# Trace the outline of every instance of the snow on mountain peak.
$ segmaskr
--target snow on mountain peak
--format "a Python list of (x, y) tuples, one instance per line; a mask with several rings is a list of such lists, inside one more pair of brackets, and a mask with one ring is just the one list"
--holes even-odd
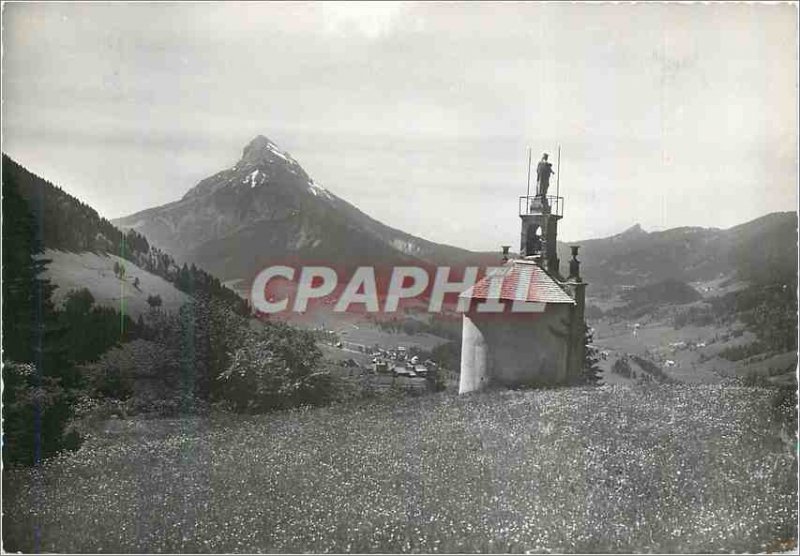
[(320, 196), (320, 195), (329, 199), (333, 198), (330, 192), (320, 184), (316, 183), (313, 179), (308, 179), (308, 190), (315, 196)]
[(258, 135), (244, 148), (241, 161), (248, 164), (270, 163), (277, 157), (290, 164), (297, 164), (287, 152), (281, 150), (273, 141), (262, 135)]
[(271, 146), (278, 147), (272, 141), (263, 135), (258, 135), (248, 143), (245, 147), (243, 152), (243, 156), (246, 156), (248, 152), (253, 150), (257, 151), (265, 149)]
[(254, 188), (258, 185), (262, 184), (265, 180), (266, 176), (260, 172), (260, 170), (256, 169), (251, 172), (243, 181), (244, 184), (249, 183), (251, 188)]

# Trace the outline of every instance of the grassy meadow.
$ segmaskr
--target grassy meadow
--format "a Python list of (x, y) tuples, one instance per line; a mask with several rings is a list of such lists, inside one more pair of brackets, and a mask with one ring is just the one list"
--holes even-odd
[[(44, 275), (57, 286), (53, 294), (53, 302), (60, 306), (71, 291), (87, 288), (91, 291), (97, 305), (113, 308), (136, 319), (141, 315), (147, 316), (150, 308), (146, 298), (152, 294), (161, 297), (163, 310), (176, 311), (191, 298), (160, 276), (147, 271), (124, 259), (112, 254), (99, 254), (91, 252), (73, 252), (49, 249), (41, 256), (49, 261)], [(126, 273), (122, 279), (114, 274), (114, 264), (125, 265)], [(139, 281), (137, 286), (132, 285), (137, 278)]]
[(256, 416), (213, 414), (209, 418), (108, 421), (78, 452), (61, 455), (37, 469), (6, 469), (4, 475), (3, 548), (7, 551), (94, 552), (754, 552), (791, 549), (797, 536), (797, 448), (793, 429), (797, 424), (774, 408), (775, 390), (760, 388), (656, 385), (484, 393), (459, 397), (451, 394), (398, 398)]

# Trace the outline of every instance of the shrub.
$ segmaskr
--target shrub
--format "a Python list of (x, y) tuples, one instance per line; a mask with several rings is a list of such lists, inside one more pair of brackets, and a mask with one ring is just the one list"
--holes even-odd
[(599, 307), (595, 305), (591, 304), (587, 304), (585, 308), (585, 318), (592, 320), (600, 320), (605, 316), (605, 312)]
[(660, 382), (671, 382), (670, 378), (666, 375), (660, 365), (648, 359), (635, 355), (630, 356), (634, 362), (639, 365), (644, 372), (648, 374), (648, 379)]
[(599, 350), (592, 345), (593, 339), (593, 332), (588, 326), (584, 325), (584, 363), (581, 376), (578, 384), (585, 385), (598, 385), (600, 381), (601, 370), (599, 366)]
[(324, 403), (329, 400), (326, 391), (330, 389), (334, 380), (329, 371), (317, 369), (323, 357), (312, 333), (297, 329), (283, 323), (266, 323), (263, 328), (256, 330), (247, 330), (240, 347), (232, 353), (230, 366), (218, 376), (221, 397), (227, 401), (234, 410), (254, 413), (306, 404)]
[(718, 356), (730, 361), (739, 361), (761, 353), (766, 350), (766, 346), (760, 341), (756, 340), (756, 341), (744, 345), (729, 347), (724, 349), (719, 352)]
[(431, 358), (438, 363), (439, 366), (443, 368), (458, 372), (460, 368), (461, 348), (461, 339), (456, 340), (435, 346), (431, 352)]
[(159, 308), (163, 303), (160, 295), (149, 295), (147, 298), (147, 302), (151, 309), (151, 310), (155, 310)]
[(138, 339), (113, 348), (102, 355), (97, 362), (84, 365), (82, 370), (86, 377), (90, 394), (94, 397), (103, 397), (118, 400), (126, 400), (134, 394), (134, 387), (136, 379), (151, 379), (159, 383), (159, 388), (162, 392), (173, 374), (169, 369), (172, 358), (159, 344), (146, 340)]
[(771, 406), (781, 413), (785, 413), (789, 417), (797, 420), (798, 395), (796, 386), (792, 385), (790, 386), (782, 386), (778, 388), (776, 394), (773, 398)]
[(447, 380), (445, 370), (438, 366), (434, 367), (430, 367), (425, 376), (429, 391), (434, 392), (440, 392), (445, 390), (447, 386)]
[(61, 385), (59, 378), (51, 376), (42, 376), (33, 364), (6, 361), (3, 370), (3, 446), (2, 455), (4, 464), (17, 463), (25, 465), (37, 464), (43, 459), (66, 449), (76, 449), (80, 444), (80, 439), (77, 433), (66, 430), (67, 421), (71, 414), (72, 397)]
[(184, 398), (210, 400), (219, 394), (216, 390), (220, 384), (215, 379), (230, 366), (231, 358), (249, 332), (249, 325), (246, 319), (234, 313), (225, 303), (215, 299), (198, 296), (190, 302), (184, 305), (177, 314), (154, 311), (144, 337), (158, 345), (161, 351), (159, 364), (161, 376), (180, 389)]
[(62, 330), (63, 338), (62, 342), (65, 347), (67, 359), (78, 363), (96, 360), (101, 354), (113, 346), (136, 336), (140, 332), (133, 320), (110, 307), (96, 306), (94, 297), (87, 288), (70, 291), (66, 296), (63, 311), (57, 313), (58, 322)]
[(632, 370), (629, 362), (627, 358), (623, 357), (617, 359), (612, 366), (612, 372), (621, 376), (628, 378), (632, 378)]

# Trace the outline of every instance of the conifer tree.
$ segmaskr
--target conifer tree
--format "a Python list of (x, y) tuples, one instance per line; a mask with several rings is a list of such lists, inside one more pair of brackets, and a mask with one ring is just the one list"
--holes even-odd
[(601, 370), (598, 364), (599, 358), (598, 349), (592, 345), (593, 339), (593, 333), (591, 328), (585, 325), (584, 338), (584, 363), (583, 372), (581, 378), (581, 383), (585, 385), (590, 385), (594, 386), (599, 384), (601, 377)]
[(20, 195), (14, 176), (4, 173), (2, 186), (3, 202), (3, 354), (4, 362), (3, 419), (3, 459), (5, 463), (37, 464), (44, 458), (63, 449), (77, 446), (77, 436), (65, 434), (65, 427), (72, 410), (73, 395), (71, 390), (79, 386), (79, 375), (66, 356), (63, 327), (59, 324), (51, 299), (53, 287), (40, 276), (47, 262), (36, 255), (43, 253), (41, 227), (32, 216), (28, 203)]

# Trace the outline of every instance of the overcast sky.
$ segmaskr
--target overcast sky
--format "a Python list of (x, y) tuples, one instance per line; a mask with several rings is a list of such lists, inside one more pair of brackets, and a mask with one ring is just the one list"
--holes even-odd
[(385, 3), (5, 4), (3, 22), (3, 151), (111, 218), (176, 200), (199, 180), (236, 162), (246, 142), (261, 133), (292, 154), (313, 178), (382, 222), (435, 241), (488, 251), (518, 241), (517, 197), (526, 193), (527, 146), (537, 158), (562, 146), (560, 191), (567, 201), (560, 237), (570, 240), (610, 235), (637, 223), (650, 230), (686, 225), (728, 227), (773, 211), (796, 209), (798, 118), (796, 5), (762, 5), (446, 3)]

